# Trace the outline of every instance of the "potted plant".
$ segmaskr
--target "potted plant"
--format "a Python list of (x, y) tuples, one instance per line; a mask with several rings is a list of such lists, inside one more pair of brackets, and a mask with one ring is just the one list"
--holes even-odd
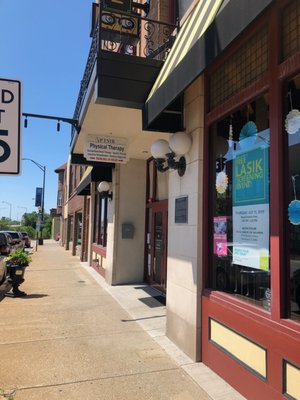
[(8, 271), (8, 276), (9, 274), (8, 280), (12, 285), (12, 292), (15, 297), (25, 296), (27, 294), (19, 290), (20, 284), (24, 282), (24, 277), (25, 269), (31, 261), (31, 255), (26, 252), (22, 250), (17, 250), (9, 255), (3, 260), (6, 262), (6, 266)]

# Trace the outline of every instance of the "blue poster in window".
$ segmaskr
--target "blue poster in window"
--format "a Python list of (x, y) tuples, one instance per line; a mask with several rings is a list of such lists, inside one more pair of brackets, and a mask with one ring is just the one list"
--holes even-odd
[(244, 206), (249, 205), (269, 203), (269, 177), (268, 154), (268, 147), (262, 146), (257, 147), (253, 146), (254, 147), (236, 152), (233, 160), (233, 175), (232, 179), (233, 185), (233, 206)]

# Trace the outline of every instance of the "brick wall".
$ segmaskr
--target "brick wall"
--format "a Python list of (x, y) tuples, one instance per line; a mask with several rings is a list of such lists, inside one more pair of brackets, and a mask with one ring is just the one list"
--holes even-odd
[(151, 7), (150, 11), (148, 15), (149, 18), (163, 22), (170, 23), (175, 23), (175, 5), (176, 1), (174, 0), (159, 0), (155, 1), (151, 1)]

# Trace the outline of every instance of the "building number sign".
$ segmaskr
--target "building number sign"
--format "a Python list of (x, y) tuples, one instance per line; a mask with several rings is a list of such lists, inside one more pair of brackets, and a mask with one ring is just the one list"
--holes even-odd
[(0, 175), (20, 175), (21, 171), (21, 82), (19, 81), (0, 78)]

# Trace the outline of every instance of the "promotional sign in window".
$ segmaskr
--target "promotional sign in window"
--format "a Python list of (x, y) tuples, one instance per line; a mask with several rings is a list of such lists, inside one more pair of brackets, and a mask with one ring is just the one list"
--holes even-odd
[(253, 204), (268, 203), (269, 201), (268, 165), (268, 148), (264, 147), (257, 148), (254, 148), (247, 151), (238, 151), (236, 152), (233, 164), (233, 206), (237, 206)]
[(102, 136), (88, 135), (84, 153), (85, 158), (90, 161), (98, 161), (103, 162), (124, 164), (128, 161), (127, 148), (127, 138), (110, 137)]
[[(233, 263), (236, 264), (258, 269), (265, 270), (269, 270), (269, 178), (268, 145), (260, 140), (260, 143), (253, 144), (247, 148), (244, 146), (239, 150), (235, 152), (233, 162), (233, 185), (232, 189), (233, 197)], [(266, 130), (262, 136), (266, 138)]]
[(214, 254), (218, 255), (219, 256), (227, 256), (227, 251), (228, 247), (227, 240), (227, 217), (220, 216), (218, 217), (214, 217)]
[(233, 263), (244, 266), (264, 270), (269, 270), (269, 204), (258, 204), (249, 206), (233, 207)]
[(19, 81), (0, 78), (0, 175), (21, 175), (21, 82)]

